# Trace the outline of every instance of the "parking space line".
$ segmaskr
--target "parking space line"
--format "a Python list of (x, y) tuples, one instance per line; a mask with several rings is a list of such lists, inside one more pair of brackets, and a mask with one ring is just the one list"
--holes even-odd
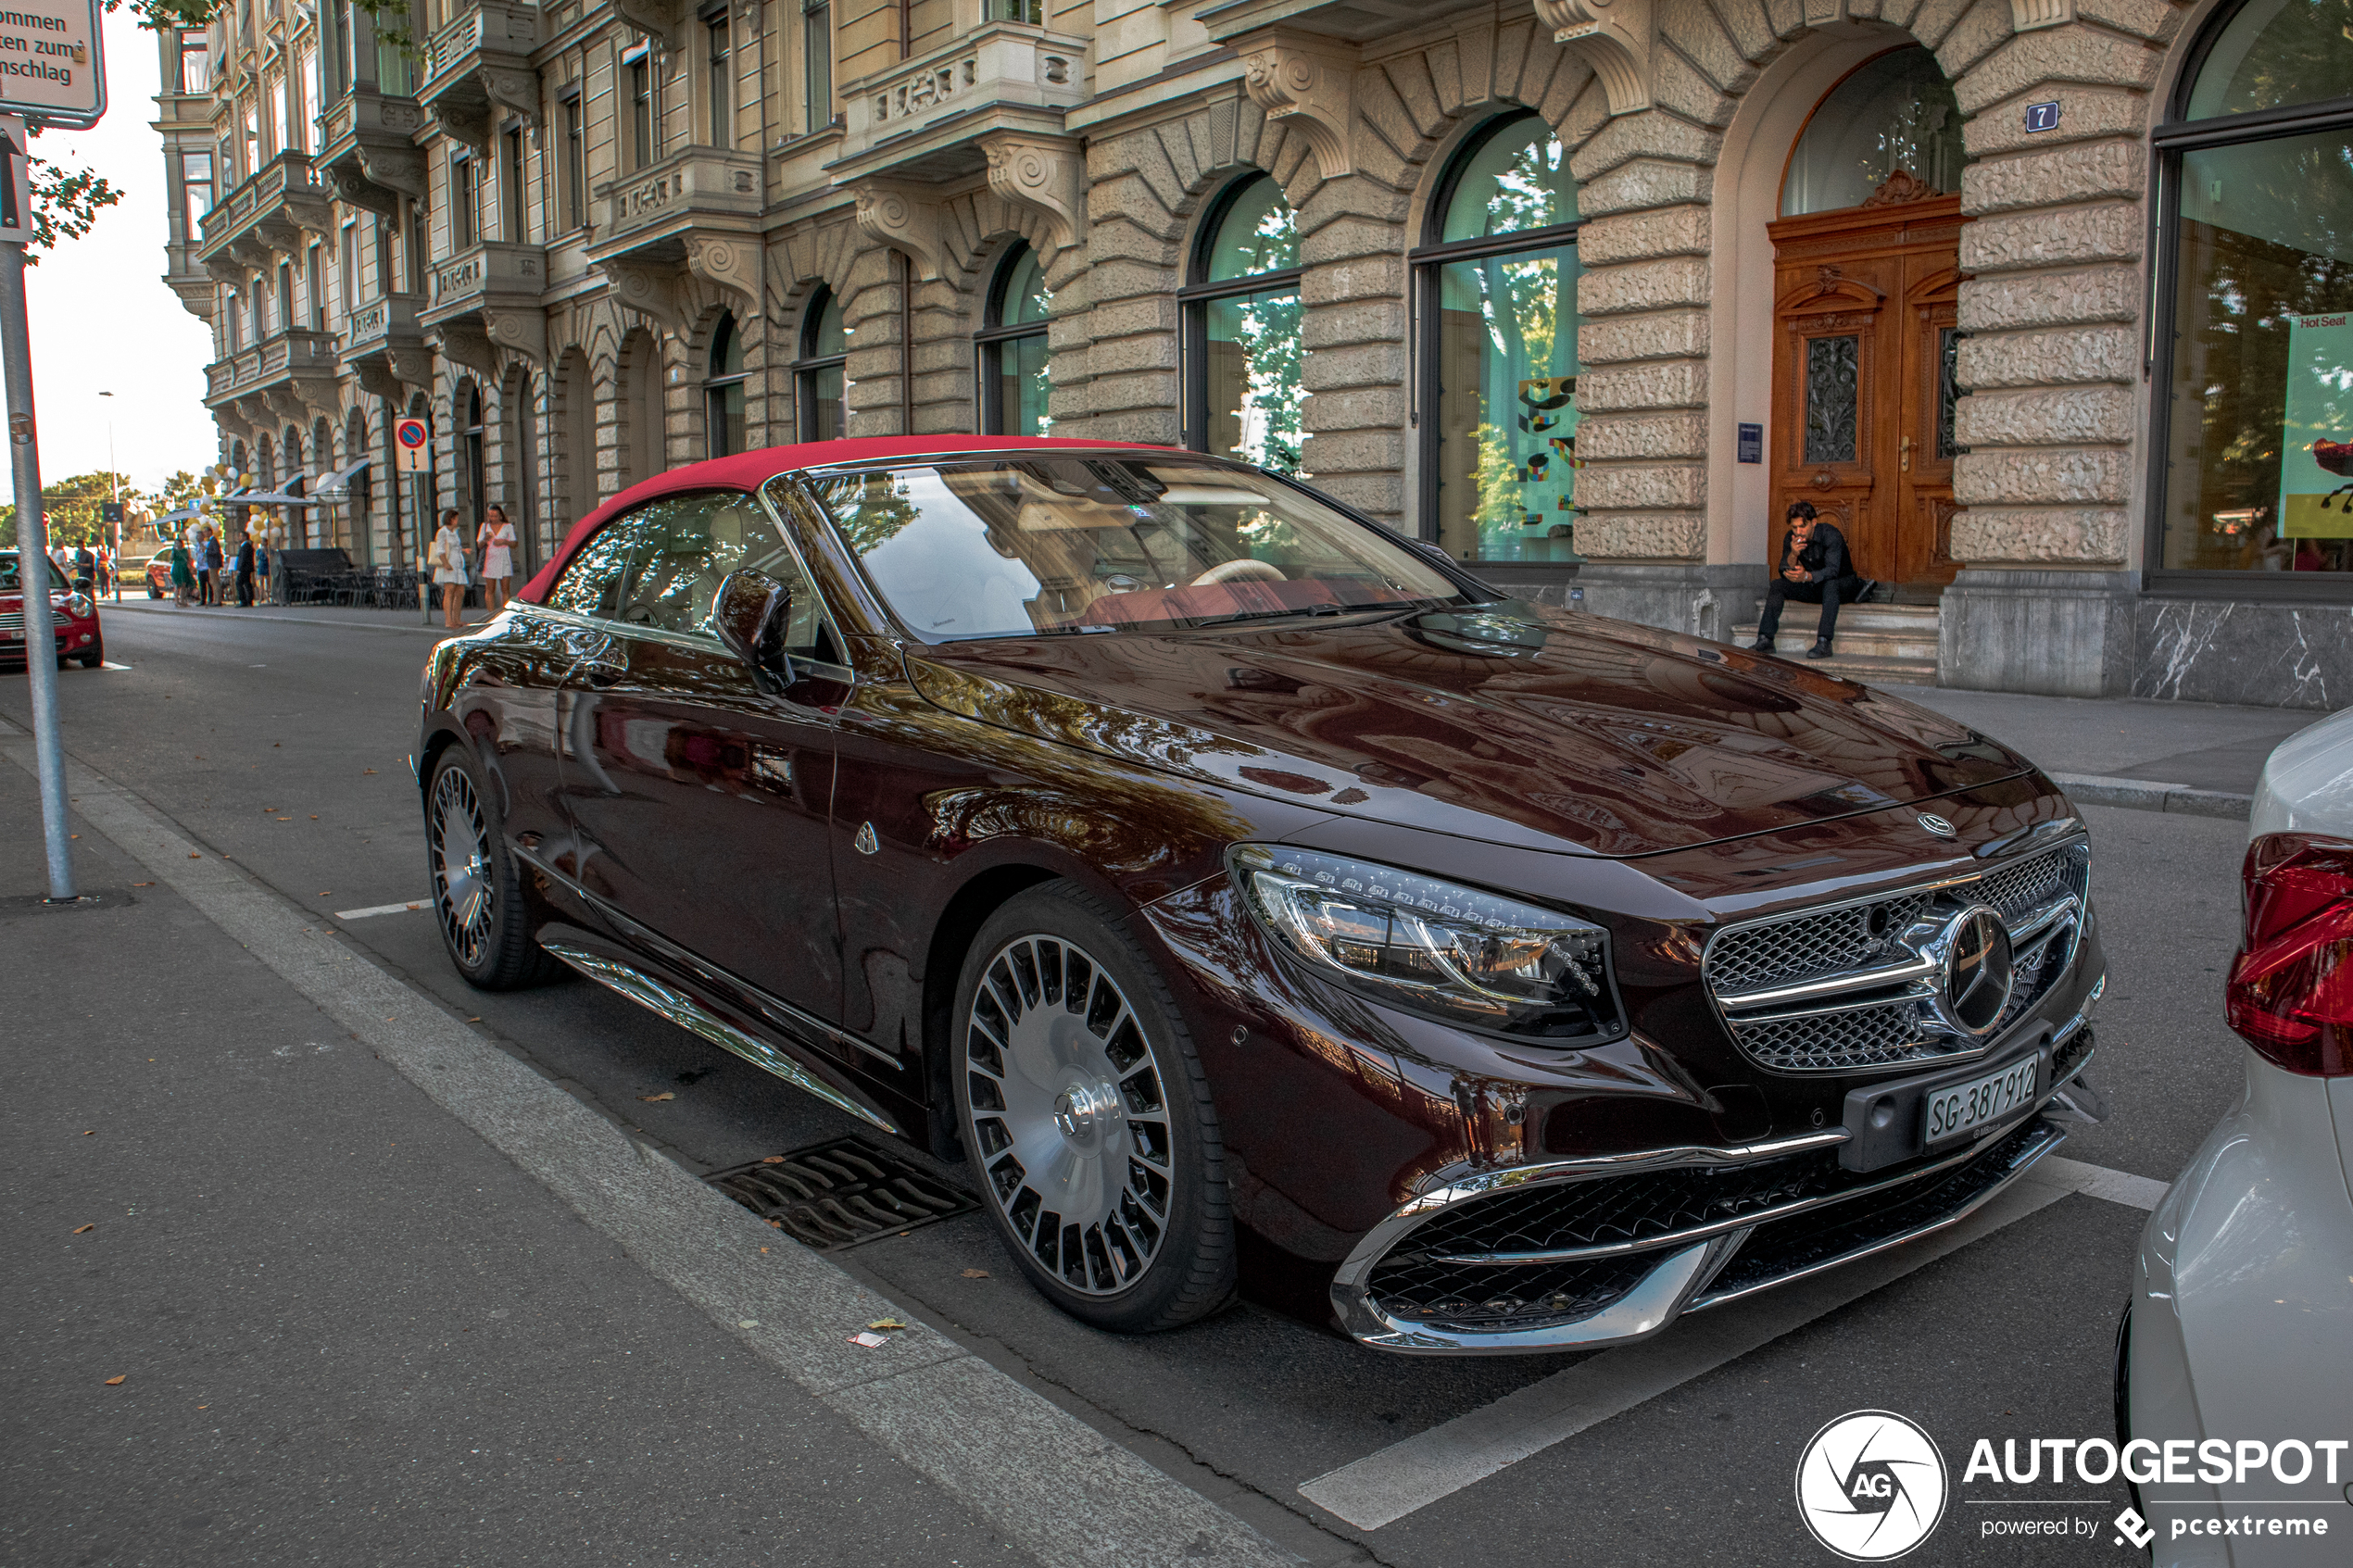
[[(1301, 1561), (1233, 1515), (788, 1238), (457, 1021), (434, 997), (384, 972), (271, 889), (191, 842), (169, 818), (128, 789), (69, 758), (69, 777), (82, 817), (417, 1086), (777, 1371), (961, 1502), (1045, 1568), (1300, 1568)], [(912, 1323), (873, 1349), (851, 1345), (848, 1333), (884, 1315)], [(0, 756), (32, 772), (31, 736), (0, 719)]]
[(425, 901), (419, 901), (371, 907), (334, 912), (334, 919), (348, 921), (410, 911), (425, 908)]
[(1306, 1500), (1363, 1530), (1378, 1529), (1575, 1435), (1647, 1401), (1836, 1311), (2070, 1194), (2080, 1193), (2142, 1209), (2152, 1208), (2166, 1184), (2048, 1156), (1980, 1211), (1942, 1232), (1817, 1277), (1680, 1320), (1658, 1337), (1603, 1352), (1553, 1376), (1308, 1481), (1297, 1489)]

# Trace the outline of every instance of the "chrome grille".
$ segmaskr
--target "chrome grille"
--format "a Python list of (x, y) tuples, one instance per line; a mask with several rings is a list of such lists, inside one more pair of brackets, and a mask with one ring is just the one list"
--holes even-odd
[[(1982, 901), (2014, 925), (2068, 894), (2089, 900), (2089, 847), (2080, 841), (1926, 889), (1914, 889), (1834, 909), (1805, 911), (1722, 931), (1708, 947), (1703, 973), (1719, 1004), (1762, 989), (1829, 981), (1904, 963), (1914, 956), (1900, 939), (1922, 917)], [(1811, 1009), (1798, 1003), (1754, 1017), (1726, 1016), (1734, 1040), (1749, 1058), (1768, 1070), (1795, 1073), (1843, 1072), (1974, 1055), (2026, 1013), (2063, 974), (2074, 947), (2074, 932), (2065, 922), (2046, 944), (2020, 957), (2011, 998), (1997, 1026), (1981, 1040), (1938, 1031), (1931, 1006), (1899, 984), (1823, 997)]]

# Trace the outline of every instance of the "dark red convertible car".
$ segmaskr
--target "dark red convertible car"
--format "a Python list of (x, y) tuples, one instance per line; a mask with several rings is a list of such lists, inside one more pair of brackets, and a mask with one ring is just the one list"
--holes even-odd
[(1284, 477), (1186, 452), (1078, 442), (938, 437), (774, 448), (677, 470), (601, 507), (499, 619), (437, 647), (425, 671), (419, 761), (436, 909), (455, 964), (477, 986), (519, 986), (568, 964), (884, 1130), (963, 1160), (1030, 1280), (1068, 1311), (1121, 1331), (1175, 1326), (1219, 1306), (1244, 1267), (1273, 1298), (1313, 1302), (1364, 1344), (1415, 1353), (1526, 1352), (1617, 1342), (1952, 1223), (2102, 1110), (2083, 1076), (2103, 977), (2084, 828), (2058, 790), (2019, 756), (1954, 721), (1767, 656), (1500, 597), (1445, 559)]

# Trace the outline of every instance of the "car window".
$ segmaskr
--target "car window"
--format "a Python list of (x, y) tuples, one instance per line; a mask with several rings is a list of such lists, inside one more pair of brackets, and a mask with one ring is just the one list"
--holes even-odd
[[(19, 557), (12, 552), (0, 555), (0, 592), (16, 592), (20, 586)], [(53, 563), (44, 563), (49, 567), (47, 574), (52, 593), (63, 593), (69, 591), (69, 586)]]
[(548, 595), (550, 608), (598, 619), (617, 619), (631, 564), (650, 525), (647, 509), (641, 509), (608, 522), (579, 547)]
[(1055, 455), (814, 474), (806, 482), (896, 615), (918, 635), (934, 640), (1133, 629), (1460, 602), (1466, 597), (1438, 568), (1394, 537), (1351, 519), (1313, 496), (1249, 470), (1163, 455), (1081, 457)]
[[(681, 634), (713, 635), (708, 621), (720, 583), (736, 571), (754, 569), (785, 584), (792, 594), (792, 621), (786, 639), (788, 652), (835, 659), (824, 632), (823, 603), (761, 504), (744, 494), (724, 492), (666, 498), (649, 504), (599, 533), (581, 552), (550, 597), (557, 607), (633, 626)], [(565, 597), (575, 570), (588, 565), (572, 599)], [(588, 558), (600, 544), (606, 544), (593, 565)]]

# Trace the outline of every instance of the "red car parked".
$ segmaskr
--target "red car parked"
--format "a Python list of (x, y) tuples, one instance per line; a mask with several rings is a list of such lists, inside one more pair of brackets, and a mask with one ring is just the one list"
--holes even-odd
[[(94, 670), (103, 663), (105, 656), (96, 602), (89, 596), (74, 591), (54, 566), (48, 568), (51, 612), (57, 658), (61, 665), (70, 658)], [(25, 661), (25, 621), (19, 553), (14, 550), (0, 552), (0, 664), (17, 664)]]

